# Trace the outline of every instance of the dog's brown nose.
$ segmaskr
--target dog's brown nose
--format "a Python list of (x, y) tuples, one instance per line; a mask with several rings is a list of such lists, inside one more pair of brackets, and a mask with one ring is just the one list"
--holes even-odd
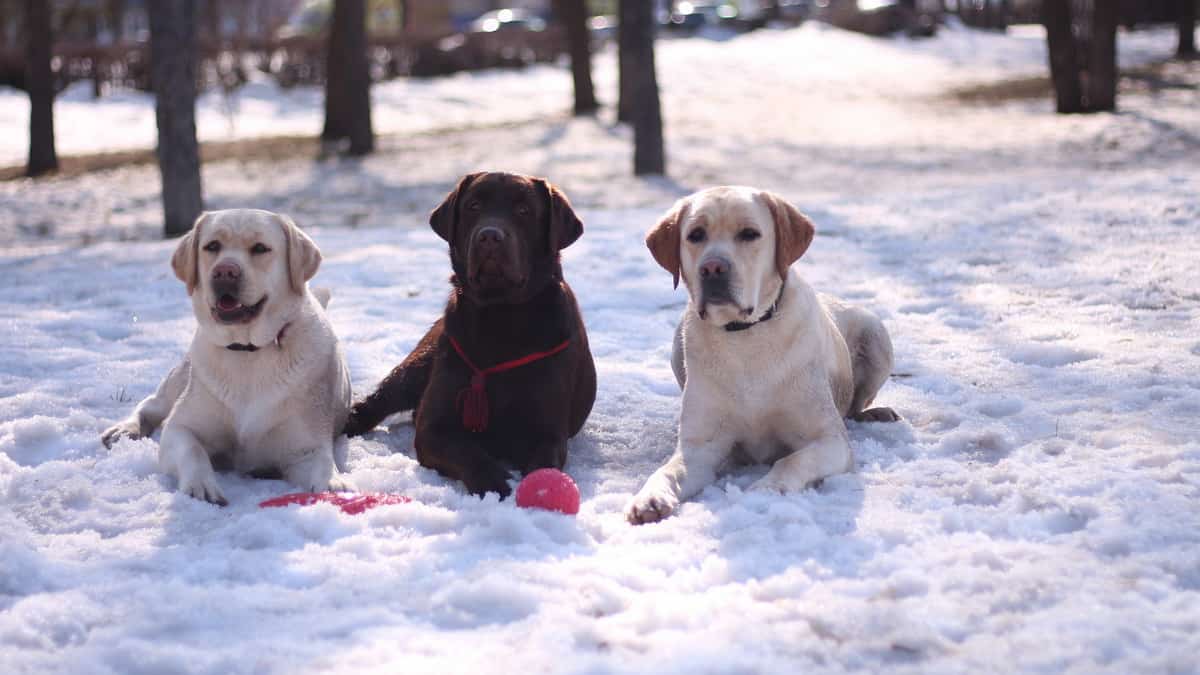
[(728, 275), (730, 268), (729, 262), (720, 258), (710, 258), (701, 262), (700, 269), (700, 274), (702, 279), (718, 279), (726, 277)]
[(506, 234), (501, 228), (493, 226), (486, 226), (479, 229), (476, 235), (476, 242), (483, 245), (496, 246), (503, 242), (506, 238)]
[(212, 267), (211, 275), (212, 281), (229, 281), (234, 282), (239, 281), (242, 273), (240, 266), (231, 261), (224, 261)]

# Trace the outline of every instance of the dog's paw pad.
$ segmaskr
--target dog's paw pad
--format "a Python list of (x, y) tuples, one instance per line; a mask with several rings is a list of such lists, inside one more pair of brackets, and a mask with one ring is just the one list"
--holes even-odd
[(858, 422), (896, 422), (902, 418), (892, 409), (887, 407), (877, 407), (861, 411), (852, 415), (851, 419)]
[(140, 426), (134, 423), (126, 422), (114, 425), (106, 430), (105, 430), (101, 437), (102, 444), (107, 448), (111, 449), (115, 443), (124, 438), (135, 440), (142, 438)]
[(678, 500), (666, 495), (638, 495), (626, 509), (626, 520), (632, 524), (645, 524), (659, 521), (671, 515), (678, 506)]

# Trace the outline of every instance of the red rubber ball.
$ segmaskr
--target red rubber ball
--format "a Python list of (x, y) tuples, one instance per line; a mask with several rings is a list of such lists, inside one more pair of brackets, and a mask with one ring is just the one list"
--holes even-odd
[(530, 473), (518, 485), (516, 491), (516, 505), (523, 508), (539, 508), (574, 515), (578, 513), (580, 505), (580, 495), (578, 487), (569, 475), (553, 468), (543, 468)]

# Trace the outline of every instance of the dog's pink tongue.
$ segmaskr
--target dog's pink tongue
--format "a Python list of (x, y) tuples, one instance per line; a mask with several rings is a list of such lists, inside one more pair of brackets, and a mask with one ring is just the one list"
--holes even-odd
[(219, 298), (217, 305), (219, 309), (226, 311), (236, 309), (241, 304), (232, 296), (228, 295), (224, 295)]

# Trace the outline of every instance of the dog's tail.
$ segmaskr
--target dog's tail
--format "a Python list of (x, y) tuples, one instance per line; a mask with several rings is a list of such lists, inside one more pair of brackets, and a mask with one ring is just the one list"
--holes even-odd
[(354, 405), (345, 429), (346, 436), (361, 435), (372, 429), (392, 414), (413, 410), (417, 407), (429, 381), (438, 344), (442, 331), (442, 320), (439, 319), (408, 356), (386, 376), (374, 392)]

